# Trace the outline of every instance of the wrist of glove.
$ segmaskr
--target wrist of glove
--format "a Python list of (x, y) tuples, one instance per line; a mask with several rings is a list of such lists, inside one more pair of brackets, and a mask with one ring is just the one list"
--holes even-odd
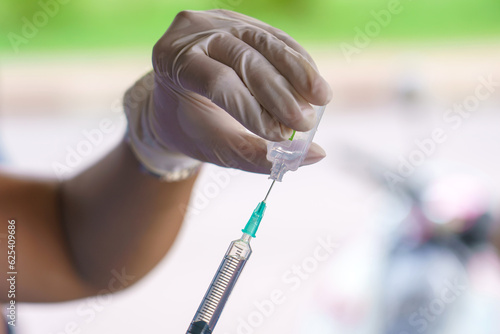
[(201, 166), (201, 162), (197, 160), (175, 151), (165, 145), (159, 140), (153, 125), (155, 121), (154, 112), (155, 105), (153, 101), (154, 85), (154, 73), (150, 72), (139, 80), (125, 93), (124, 100), (124, 110), (128, 121), (127, 140), (134, 154), (145, 170), (161, 179), (168, 182), (179, 181), (187, 178), (196, 173)]

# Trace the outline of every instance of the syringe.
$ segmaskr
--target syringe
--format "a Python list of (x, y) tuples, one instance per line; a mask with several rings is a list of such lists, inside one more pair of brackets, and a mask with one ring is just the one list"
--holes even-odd
[(235, 285), (237, 280), (252, 252), (250, 245), (250, 240), (254, 238), (265, 211), (267, 198), (275, 182), (273, 182), (262, 202), (260, 202), (252, 214), (244, 229), (242, 230), (243, 234), (241, 238), (232, 242), (229, 247), (208, 289), (190, 325), (186, 334), (211, 334)]
[(200, 305), (194, 317), (186, 334), (211, 334), (235, 285), (237, 280), (252, 252), (249, 241), (254, 238), (266, 208), (266, 200), (276, 180), (281, 181), (284, 174), (288, 171), (295, 171), (304, 160), (324, 111), (325, 106), (314, 106), (316, 113), (316, 122), (314, 128), (307, 132), (294, 132), (288, 140), (280, 142), (270, 142), (268, 146), (267, 159), (273, 163), (270, 177), (273, 181), (263, 201), (259, 203), (245, 227), (241, 238), (232, 242), (229, 247)]

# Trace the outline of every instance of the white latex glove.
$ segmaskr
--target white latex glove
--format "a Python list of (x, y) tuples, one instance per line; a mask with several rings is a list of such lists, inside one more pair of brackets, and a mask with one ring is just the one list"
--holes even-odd
[[(314, 126), (315, 114), (309, 103), (319, 105), (327, 104), (331, 98), (331, 91), (325, 80), (320, 76), (312, 59), (300, 45), (285, 33), (251, 17), (225, 10), (202, 11), (181, 11), (166, 32), (155, 45), (153, 51), (153, 61), (155, 81), (153, 118), (149, 123), (155, 138), (163, 146), (174, 152), (180, 152), (190, 157), (203, 161), (253, 172), (270, 173), (271, 164), (266, 158), (266, 140), (279, 141), (290, 138), (292, 130), (307, 131)], [(310, 164), (321, 160), (325, 155), (322, 148), (313, 143), (303, 164)]]

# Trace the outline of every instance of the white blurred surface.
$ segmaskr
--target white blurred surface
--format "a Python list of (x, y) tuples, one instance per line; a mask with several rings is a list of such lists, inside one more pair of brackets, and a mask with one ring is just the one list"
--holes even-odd
[[(378, 241), (384, 227), (375, 224), (381, 221), (379, 207), (385, 197), (382, 191), (345, 167), (342, 152), (344, 145), (360, 148), (390, 164), (396, 164), (399, 154), (406, 154), (412, 149), (415, 136), (427, 136), (437, 125), (435, 121), (418, 123), (399, 116), (395, 106), (352, 112), (338, 109), (334, 101), (328, 108), (315, 139), (329, 154), (322, 162), (285, 175), (283, 184), (276, 184), (268, 200), (268, 208), (257, 237), (252, 243), (253, 253), (217, 326), (217, 333), (236, 334), (241, 319), (247, 320), (256, 310), (254, 303), (268, 298), (275, 289), (283, 292), (284, 300), (254, 331), (241, 333), (298, 333), (301, 305), (311, 299), (311, 292), (327, 271), (336, 270), (339, 280), (346, 282), (357, 280), (364, 281), (367, 296), (378, 287), (368, 266), (376, 271), (380, 245)], [(206, 165), (194, 189), (192, 205), (199, 211), (189, 215), (174, 246), (159, 266), (137, 285), (121, 293), (113, 295), (105, 302), (88, 299), (59, 304), (41, 305), (24, 304), (19, 307), (19, 333), (65, 334), (65, 326), (73, 322), (85, 333), (184, 333), (229, 243), (240, 236), (240, 231), (257, 203), (262, 199), (270, 183), (266, 176), (239, 172), (235, 173), (219, 167)], [(102, 98), (102, 103), (86, 112), (86, 104), (75, 106), (74, 112), (25, 115), (6, 112), (0, 123), (0, 144), (12, 166), (23, 172), (55, 177), (52, 167), (54, 161), (64, 161), (68, 146), (73, 148), (83, 139), (82, 130), (95, 128), (104, 117), (111, 119), (116, 127), (77, 169), (84, 168), (107, 152), (122, 137), (124, 125), (121, 115), (109, 107), (128, 83), (145, 68), (146, 61), (140, 60), (135, 63)], [(448, 161), (483, 174), (497, 200), (500, 188), (500, 157), (497, 153), (500, 140), (498, 107), (493, 105), (481, 109), (454, 131), (448, 129), (449, 139), (437, 149), (431, 160)], [(319, 239), (330, 235), (338, 244), (338, 250), (304, 280), (295, 292), (281, 277), (295, 264), (300, 265), (307, 258), (312, 256)], [(320, 68), (329, 68), (329, 58), (321, 58)], [(201, 205), (203, 196), (211, 197), (205, 205)], [(344, 261), (334, 261), (341, 255)], [(113, 69), (108, 75), (119, 72)]]

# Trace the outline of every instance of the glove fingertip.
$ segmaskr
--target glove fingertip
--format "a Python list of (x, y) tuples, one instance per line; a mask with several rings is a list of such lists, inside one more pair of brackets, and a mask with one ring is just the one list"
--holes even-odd
[(320, 161), (324, 158), (326, 157), (326, 153), (322, 147), (315, 143), (312, 143), (303, 162), (302, 162), (301, 166), (306, 165), (308, 165), (316, 163)]

